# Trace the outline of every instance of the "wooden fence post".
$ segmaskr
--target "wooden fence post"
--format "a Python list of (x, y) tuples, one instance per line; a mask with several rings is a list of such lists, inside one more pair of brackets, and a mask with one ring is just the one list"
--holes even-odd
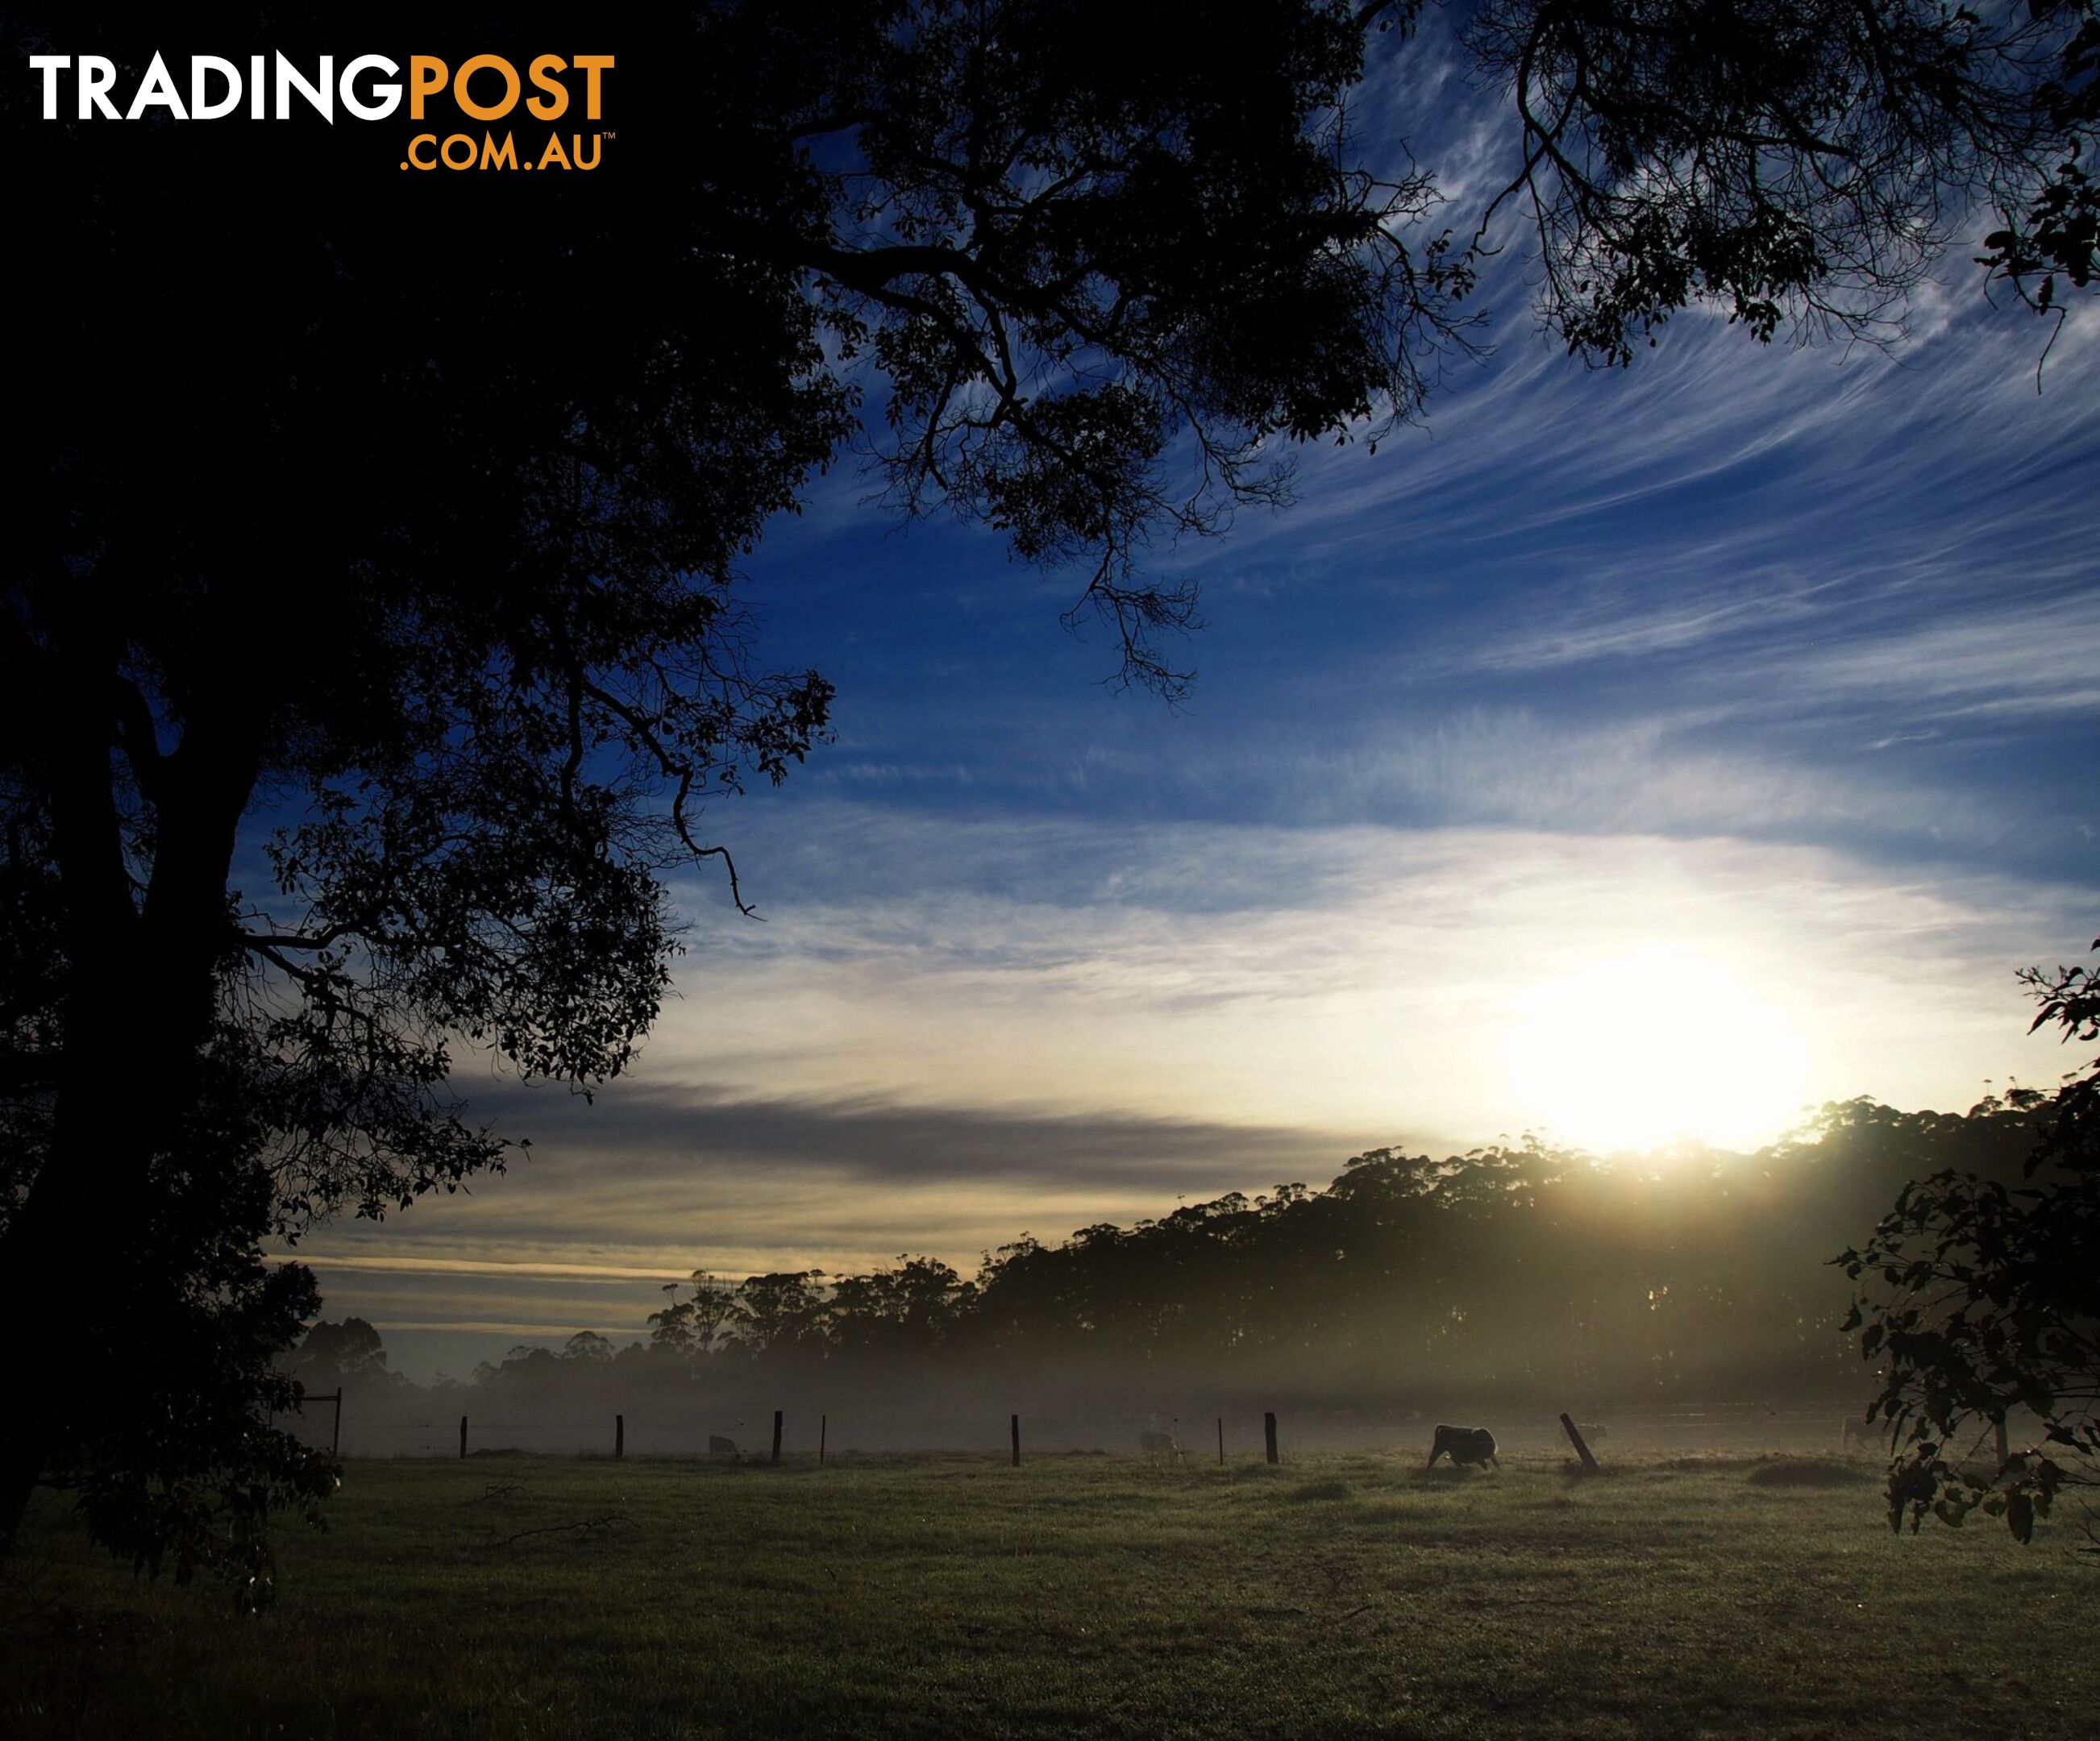
[(820, 1432), (819, 1459), (820, 1468), (825, 1464), (827, 1439), (827, 1414), (820, 1415)]
[(1584, 1471), (1588, 1474), (1600, 1474), (1599, 1466), (1569, 1414), (1563, 1411), (1559, 1418), (1568, 1437), (1579, 1456)]
[(770, 1461), (771, 1466), (779, 1467), (781, 1459), (783, 1412), (777, 1408), (774, 1413), (773, 1432)]
[(624, 1413), (615, 1413), (615, 1460), (624, 1458)]
[(1267, 1411), (1264, 1416), (1266, 1459), (1268, 1464), (1276, 1466), (1279, 1461), (1277, 1439), (1277, 1417), (1273, 1411)]
[(1016, 1413), (1010, 1417), (1012, 1467), (1021, 1467), (1021, 1435), (1019, 1415)]
[(467, 1453), (468, 1418), (464, 1413), (461, 1418), (459, 1432), (460, 1458), (465, 1459)]
[(1225, 1461), (1224, 1443), (1222, 1417), (1217, 1417), (1217, 1438), (1218, 1459), (1220, 1465), (1223, 1466)]
[(332, 1431), (331, 1458), (339, 1461), (340, 1436), (344, 1392), (343, 1387), (339, 1387), (333, 1398), (335, 1412)]
[(2001, 1414), (1993, 1417), (1994, 1442), (2001, 1472), (2004, 1470), (2010, 1459), (2008, 1430), (2004, 1416)]

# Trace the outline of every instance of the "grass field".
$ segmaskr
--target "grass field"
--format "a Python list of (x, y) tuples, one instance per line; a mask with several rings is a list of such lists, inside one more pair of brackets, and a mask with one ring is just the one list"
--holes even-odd
[(1546, 1461), (1426, 1478), (1399, 1457), (1334, 1455), (1294, 1465), (1165, 1467), (1096, 1457), (1041, 1458), (1017, 1470), (990, 1461), (934, 1459), (797, 1469), (511, 1458), (351, 1465), (325, 1533), (285, 1532), (280, 1605), (258, 1620), (232, 1617), (219, 1590), (148, 1586), (86, 1552), (60, 1507), (42, 1511), (5, 1593), (0, 1731), (10, 1736), (1292, 1736), (2091, 1737), (2100, 1733), (2100, 1569), (2074, 1559), (2068, 1527), (2022, 1550), (1993, 1528), (1893, 1537), (1882, 1523), (1874, 1469), (1767, 1460), (1651, 1460), (1579, 1481)]

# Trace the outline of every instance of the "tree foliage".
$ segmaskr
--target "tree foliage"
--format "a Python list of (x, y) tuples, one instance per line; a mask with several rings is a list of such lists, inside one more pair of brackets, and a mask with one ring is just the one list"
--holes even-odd
[(2092, 161), (2096, 138), (2100, 138), (2100, 11), (2088, 0), (2031, 0), (2030, 12), (2037, 23), (2059, 29), (2053, 65), (2047, 63), (2036, 94), (2038, 107), (2060, 148), (2045, 179), (2001, 202), (2008, 215), (2005, 226), (1987, 235), (1979, 262), (2011, 283), (2023, 302), (2040, 313), (2064, 318), (2058, 289), (2059, 278), (2075, 290), (2090, 291), (2100, 271), (2100, 168)]
[(1496, 197), (1528, 213), (1543, 267), (1546, 317), (1573, 349), (1621, 363), (1678, 309), (1705, 302), (1764, 340), (1793, 316), (1815, 328), (1871, 335), (1901, 311), (1904, 298), (1981, 207), (2005, 218), (1983, 262), (2049, 303), (2057, 270), (2086, 286), (2093, 269), (2092, 205), (2085, 170), (2095, 114), (2092, 76), (2100, 31), (2089, 0), (2055, 0), (1982, 11), (1927, 0), (1628, 1), (1601, 6), (1556, 0), (1489, 0), (1467, 27), (1480, 57), (1511, 89), (1522, 132), (1522, 166)]
[(1827, 1105), (1803, 1131), (1757, 1153), (1601, 1158), (1528, 1139), (1437, 1158), (1386, 1148), (1357, 1156), (1323, 1188), (1287, 1182), (1256, 1197), (1233, 1192), (1128, 1226), (1094, 1224), (1051, 1244), (1024, 1235), (990, 1254), (968, 1279), (937, 1258), (907, 1257), (864, 1275), (774, 1272), (730, 1284), (703, 1271), (651, 1320), (651, 1351), (690, 1367), (704, 1389), (737, 1391), (748, 1373), (764, 1388), (822, 1377), (826, 1395), (990, 1372), (1026, 1373), (1035, 1386), (1068, 1381), (1096, 1395), (1133, 1387), (1325, 1400), (1427, 1395), (1619, 1402), (1793, 1395), (1856, 1408), (1862, 1390), (1847, 1342), (1837, 1333), (1843, 1289), (1814, 1256), (1920, 1171), (1960, 1168), (2005, 1188), (2017, 1184), (2031, 1138), (2024, 1107), (1992, 1098), (1962, 1113), (1905, 1113), (1864, 1100)]
[[(1890, 1526), (1919, 1527), (1928, 1512), (1956, 1527), (1979, 1507), (2024, 1541), (2062, 1491), (2100, 1483), (2100, 1060), (2049, 1098), (2030, 1091), (2020, 1104), (2036, 1117), (2040, 1136), (2018, 1182), (1945, 1168), (1908, 1183), (1866, 1243), (1836, 1259), (1859, 1287), (1846, 1328), (1857, 1330), (1860, 1353), (1880, 1364), (1881, 1388), (1868, 1414), (1887, 1420), (1899, 1444), (1888, 1492)], [(2067, 1042), (2088, 1045), (2100, 1038), (2100, 981), (2089, 967), (2025, 973), (2040, 1006), (2033, 1028), (2058, 1027)], [(2016, 1411), (2040, 1423), (2039, 1443), (2012, 1445), (2001, 1462), (1995, 1440)]]
[(338, 1383), (387, 1377), (388, 1357), (378, 1332), (368, 1320), (352, 1315), (338, 1322), (317, 1321), (308, 1329), (298, 1348), (295, 1364), (302, 1376), (333, 1380)]

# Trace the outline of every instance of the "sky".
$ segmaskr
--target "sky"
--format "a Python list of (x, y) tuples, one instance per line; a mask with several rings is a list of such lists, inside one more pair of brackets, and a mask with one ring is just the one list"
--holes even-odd
[[(1295, 502), (1151, 559), (1200, 582), (1204, 627), (1171, 652), (1197, 673), (1185, 706), (1116, 690), (1105, 637), (1059, 627), (1079, 580), (1012, 566), (996, 538), (938, 521), (900, 527), (848, 465), (771, 528), (743, 578), (767, 659), (836, 682), (838, 738), (788, 782), (710, 813), (761, 917), (739, 919), (717, 878), (677, 884), (689, 952), (637, 1069), (590, 1103), (464, 1066), (460, 1086), (535, 1146), (512, 1172), (379, 1225), (337, 1223), (305, 1242), (332, 1318), (356, 1312), (379, 1326), (397, 1369), (423, 1378), (587, 1328), (624, 1342), (689, 1271), (855, 1270), (923, 1251), (969, 1270), (986, 1250), (1289, 1179), (1321, 1185), (1368, 1148), (1452, 1152), (1529, 1130), (1598, 1151), (1697, 1139), (1754, 1148), (1837, 1098), (1958, 1109), (2013, 1079), (2045, 1087), (2080, 1060), (2036, 1036), (2017, 968), (2079, 960), (2100, 927), (2094, 893), (2099, 726), (2100, 311), (2081, 306), (2036, 372), (2048, 328), (2019, 309), (1992, 306), (1959, 244), (1890, 348), (1757, 342), (1713, 318), (1680, 315), (1630, 370), (1587, 370), (1539, 332), (1514, 248), (1483, 289), (1485, 359), (1452, 364), (1418, 430), (1299, 454)], [(1406, 134), (1462, 205), (1493, 162), (1473, 99), (1448, 90)], [(1404, 118), (1391, 80), (1366, 99), (1374, 143)]]

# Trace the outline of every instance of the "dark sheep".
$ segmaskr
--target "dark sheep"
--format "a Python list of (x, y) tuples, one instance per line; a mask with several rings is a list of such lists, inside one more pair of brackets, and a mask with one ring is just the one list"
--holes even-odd
[(1454, 1468), (1472, 1464), (1484, 1468), (1490, 1463), (1499, 1469), (1497, 1442), (1489, 1430), (1439, 1424), (1435, 1428), (1432, 1452), (1424, 1470), (1433, 1468), (1439, 1458), (1449, 1454)]

